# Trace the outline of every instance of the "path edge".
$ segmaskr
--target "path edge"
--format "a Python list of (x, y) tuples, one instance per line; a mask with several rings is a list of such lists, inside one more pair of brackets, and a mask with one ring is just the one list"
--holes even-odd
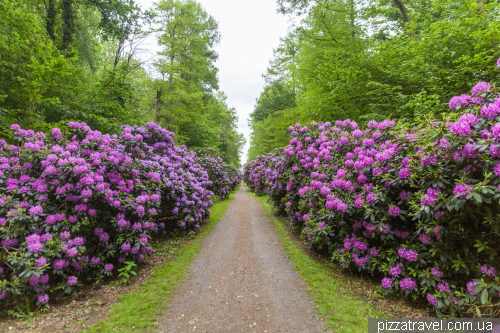
[(284, 248), (288, 258), (292, 261), (294, 268), (307, 286), (307, 290), (313, 302), (313, 306), (319, 311), (326, 326), (337, 332), (367, 332), (368, 328), (368, 318), (387, 317), (370, 305), (354, 296), (348, 294), (348, 292), (340, 289), (346, 285), (324, 264), (313, 259), (293, 243), (288, 234), (288, 231), (280, 220), (273, 215), (273, 210), (271, 206), (268, 202), (266, 196), (257, 196), (249, 190), (247, 194), (257, 199), (260, 203), (270, 222), (274, 225), (275, 229)]
[[(169, 302), (177, 290), (178, 285), (186, 278), (189, 269), (202, 247), (204, 238), (209, 235), (222, 217), (241, 186), (241, 183), (236, 190), (231, 192), (228, 199), (215, 203), (211, 208), (211, 215), (202, 228), (202, 232), (195, 236), (192, 240), (178, 248), (178, 255), (165, 263), (153, 269), (154, 277), (140, 285), (135, 291), (118, 296), (118, 301), (109, 309), (107, 318), (86, 329), (80, 331), (80, 333), (107, 332), (127, 332), (131, 331), (138, 332), (154, 332), (158, 325), (157, 317), (163, 314), (162, 310), (168, 307)], [(142, 298), (142, 306), (138, 308), (135, 301)]]

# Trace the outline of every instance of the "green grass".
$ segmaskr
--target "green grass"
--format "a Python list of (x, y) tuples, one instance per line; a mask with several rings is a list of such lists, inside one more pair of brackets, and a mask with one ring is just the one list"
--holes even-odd
[(337, 332), (368, 332), (368, 324), (367, 319), (377, 317), (387, 317), (371, 305), (350, 294), (345, 285), (333, 272), (331, 268), (326, 264), (317, 261), (304, 252), (292, 242), (283, 223), (273, 216), (271, 207), (267, 201), (266, 197), (257, 197), (252, 193), (246, 192), (260, 201), (265, 212), (269, 217), (270, 221), (273, 223), (286, 252), (299, 274), (304, 280), (309, 289), (315, 305), (323, 317), (327, 326), (333, 329)]
[(191, 264), (196, 257), (202, 246), (202, 241), (204, 237), (210, 234), (216, 224), (220, 219), (230, 203), (234, 198), (234, 192), (230, 196), (227, 200), (217, 202), (211, 209), (211, 215), (207, 222), (204, 226), (201, 233), (195, 236), (193, 240), (184, 245), (181, 245), (177, 252), (178, 255), (161, 266), (157, 267), (153, 270), (154, 274), (135, 291), (127, 294), (120, 295), (118, 298), (120, 302), (113, 305), (109, 311), (107, 319), (81, 332), (114, 332), (118, 331), (123, 332), (144, 332), (155, 331), (157, 318), (162, 315), (161, 310), (166, 308), (179, 283), (184, 280)]

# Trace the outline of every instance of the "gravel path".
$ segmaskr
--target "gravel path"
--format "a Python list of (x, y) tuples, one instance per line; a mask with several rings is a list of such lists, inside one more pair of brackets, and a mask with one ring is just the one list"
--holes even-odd
[(329, 331), (318, 317), (318, 313), (312, 306), (305, 284), (293, 268), (272, 225), (263, 210), (259, 201), (246, 194), (246, 188), (242, 185), (240, 189), (210, 236), (205, 238), (203, 248), (192, 265), (187, 279), (173, 297), (163, 315), (158, 319), (159, 327), (158, 332), (168, 333), (179, 332), (321, 332)]

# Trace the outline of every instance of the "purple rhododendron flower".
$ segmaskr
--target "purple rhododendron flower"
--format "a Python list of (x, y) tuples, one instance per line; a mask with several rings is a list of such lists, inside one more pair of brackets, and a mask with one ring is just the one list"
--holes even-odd
[(40, 242), (36, 242), (28, 245), (28, 251), (35, 253), (38, 253), (42, 251), (43, 247), (43, 246)]
[(420, 235), (419, 233), (419, 238), (422, 243), (426, 244), (430, 244), (431, 242), (430, 236), (428, 234), (422, 233)]
[(416, 283), (412, 278), (408, 277), (407, 277), (400, 281), (400, 287), (403, 289), (408, 290), (412, 290), (416, 287)]
[(418, 257), (418, 253), (415, 251), (411, 250), (407, 250), (405, 254), (405, 258), (410, 261), (413, 262), (413, 261), (417, 261)]
[(60, 270), (67, 266), (67, 261), (63, 259), (56, 259), (55, 261), (54, 259), (53, 265), (54, 269), (59, 270)]
[(397, 206), (396, 206), (393, 205), (389, 207), (389, 215), (393, 216), (391, 217), (396, 217), (400, 215), (401, 213), (401, 209)]
[(400, 267), (396, 266), (397, 267), (391, 267), (389, 270), (390, 275), (397, 278), (401, 272), (401, 271)]
[(36, 266), (37, 267), (41, 267), (45, 265), (46, 263), (47, 265), (47, 261), (45, 257), (41, 256), (38, 260)]
[(441, 278), (443, 277), (443, 273), (440, 271), (439, 267), (434, 267), (431, 269), (431, 273), (435, 276)]
[(38, 296), (38, 301), (40, 304), (44, 304), (48, 303), (49, 299), (49, 295), (47, 294), (42, 295)]
[(500, 105), (494, 104), (496, 103), (492, 103), (487, 106), (485, 105), (484, 104), (481, 110), (481, 116), (486, 118), (489, 120), (493, 120), (500, 112)]
[(128, 252), (130, 250), (131, 246), (129, 243), (123, 243), (121, 246), (121, 250), (125, 252)]
[(466, 184), (456, 184), (453, 190), (455, 195), (457, 196), (461, 193), (464, 193), (458, 197), (461, 199), (465, 199), (467, 195), (468, 194), (469, 194), (472, 189), (472, 188), (470, 185)]
[(434, 298), (430, 293), (427, 293), (427, 299), (429, 303), (433, 306), (437, 306), (438, 304), (438, 300), (435, 296)]
[(39, 283), (42, 284), (47, 284), (49, 280), (49, 275), (47, 274), (43, 274), (45, 275), (41, 275), (39, 279)]
[(474, 294), (473, 291), (474, 293), (475, 286), (479, 285), (481, 283), (473, 281), (469, 281), (467, 284), (467, 289), (470, 294), (474, 296), (479, 296), (479, 293)]
[(30, 277), (29, 284), (30, 286), (34, 286), (38, 284), (39, 282), (39, 277), (35, 275), (31, 275)]
[(399, 172), (399, 178), (404, 179), (409, 179), (411, 177), (412, 173), (409, 168), (403, 167), (405, 168), (401, 168)]
[(391, 278), (385, 277), (383, 278), (381, 283), (384, 289), (386, 289), (391, 288), (392, 284), (392, 282)]
[(374, 203), (375, 202), (376, 194), (372, 193), (368, 193), (370, 194), (367, 194), (366, 199), (366, 201), (370, 203)]
[(473, 95), (488, 91), (489, 90), (491, 86), (488, 82), (482, 81), (478, 83), (472, 88), (471, 92)]
[(76, 285), (78, 281), (77, 277), (75, 276), (70, 276), (67, 281), (67, 285), (72, 286)]
[(32, 206), (29, 210), (29, 213), (34, 216), (35, 216), (39, 215), (43, 213), (43, 208), (39, 205), (34, 205), (36, 206)]
[(450, 291), (450, 287), (448, 283), (444, 281), (440, 281), (437, 286), (437, 290), (444, 293)]
[(67, 250), (67, 252), (68, 256), (72, 258), (75, 258), (78, 254), (78, 249), (75, 247), (73, 247)]

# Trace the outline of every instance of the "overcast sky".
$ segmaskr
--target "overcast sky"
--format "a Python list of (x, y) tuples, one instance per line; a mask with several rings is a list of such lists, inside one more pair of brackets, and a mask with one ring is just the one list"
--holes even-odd
[[(277, 7), (276, 0), (197, 0), (205, 9), (219, 24), (219, 30), (221, 34), (221, 43), (215, 48), (220, 57), (216, 63), (219, 70), (219, 88), (227, 94), (229, 106), (235, 107), (239, 118), (238, 127), (239, 132), (244, 134), (247, 140), (242, 157), (242, 163), (245, 162), (250, 140), (250, 131), (247, 120), (264, 86), (262, 75), (265, 71), (273, 54), (273, 49), (278, 47), (280, 37), (285, 37), (288, 25), (286, 17), (276, 12)], [(143, 9), (150, 8), (155, 1), (149, 0), (137, 0)], [(154, 40), (147, 46), (152, 54), (156, 52)]]

